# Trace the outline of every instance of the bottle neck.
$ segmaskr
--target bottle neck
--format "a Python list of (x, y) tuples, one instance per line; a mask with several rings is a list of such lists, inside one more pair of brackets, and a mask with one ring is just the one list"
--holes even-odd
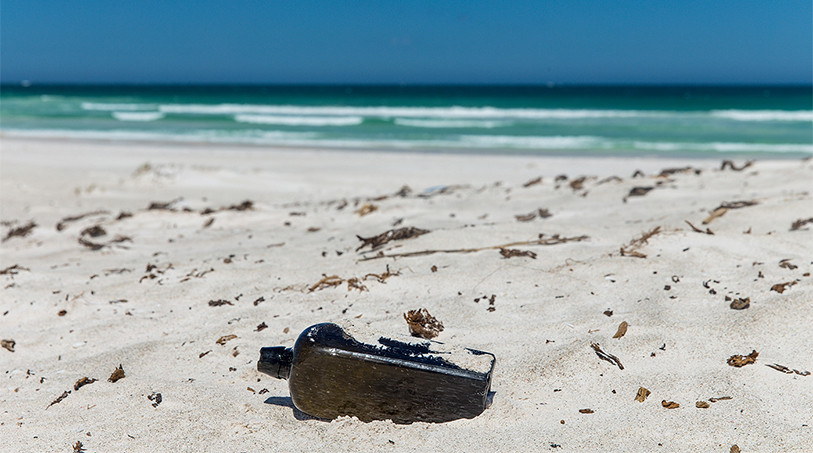
[(293, 352), (291, 348), (280, 346), (278, 347), (263, 347), (260, 351), (260, 358), (257, 364), (258, 371), (269, 375), (279, 379), (288, 379), (290, 373), (293, 360)]

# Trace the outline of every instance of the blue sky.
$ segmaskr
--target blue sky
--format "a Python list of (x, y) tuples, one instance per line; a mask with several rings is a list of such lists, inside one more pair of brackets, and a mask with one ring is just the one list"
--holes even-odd
[(658, 0), (466, 1), (229, 1), (3, 0), (0, 15), (0, 78), (3, 82), (130, 83), (537, 83), (605, 84), (652, 83), (810, 84), (813, 77), (813, 4), (810, 0), (662, 1)]

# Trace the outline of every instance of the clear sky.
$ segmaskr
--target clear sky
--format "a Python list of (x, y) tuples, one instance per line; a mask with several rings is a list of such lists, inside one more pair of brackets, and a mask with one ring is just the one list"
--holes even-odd
[(548, 83), (713, 83), (758, 84), (779, 83), (810, 84), (813, 77), (813, 2), (809, 0), (675, 0), (439, 1), (289, 0), (285, 1), (201, 0), (3, 0), (0, 11), (0, 78), (1, 82), (134, 83), (505, 83), (541, 84)]

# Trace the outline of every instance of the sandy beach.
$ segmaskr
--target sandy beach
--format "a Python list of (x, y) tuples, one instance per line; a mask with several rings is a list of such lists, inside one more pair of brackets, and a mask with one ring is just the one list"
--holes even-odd
[[(397, 153), (228, 146), (19, 139), (4, 137), (0, 143), (0, 340), (0, 451), (70, 451), (78, 441), (88, 451), (609, 451), (730, 451), (735, 444), (743, 451), (813, 451), (813, 276), (813, 160), (735, 160), (726, 166), (716, 159), (559, 157)], [(437, 340), (496, 354), (492, 406), (477, 417), (438, 424), (371, 422), (345, 417), (327, 422), (306, 417), (293, 408), (286, 383), (256, 371), (259, 348), (291, 344), (303, 329), (317, 323), (349, 320), (386, 334), (408, 334), (403, 312), (424, 307), (445, 325)], [(429, 233), (371, 248), (359, 240), (409, 226)], [(124, 377), (109, 379), (120, 364)]]

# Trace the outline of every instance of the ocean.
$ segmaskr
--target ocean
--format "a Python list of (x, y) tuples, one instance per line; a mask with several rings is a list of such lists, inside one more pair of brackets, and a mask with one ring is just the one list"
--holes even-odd
[(434, 152), (611, 155), (798, 157), (813, 155), (813, 87), (771, 86), (588, 86), (110, 86), (6, 85), (0, 86), (0, 133), (7, 136), (179, 142), (248, 144), (270, 146)]

